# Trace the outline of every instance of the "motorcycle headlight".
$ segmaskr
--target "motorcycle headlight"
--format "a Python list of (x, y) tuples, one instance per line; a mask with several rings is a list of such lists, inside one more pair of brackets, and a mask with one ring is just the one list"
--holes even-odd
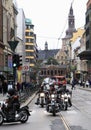
[(67, 94), (64, 94), (65, 97), (67, 97)]
[(52, 93), (51, 98), (55, 98), (55, 95), (53, 94)]
[(64, 95), (61, 95), (62, 98), (64, 98)]
[(44, 97), (46, 95), (44, 93), (40, 93), (40, 97)]
[(72, 96), (68, 95), (69, 98)]
[(54, 97), (52, 100), (53, 101), (55, 101)]

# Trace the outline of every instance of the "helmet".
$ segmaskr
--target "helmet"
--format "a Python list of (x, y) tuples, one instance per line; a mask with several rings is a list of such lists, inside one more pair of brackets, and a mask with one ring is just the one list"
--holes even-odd
[(11, 96), (15, 94), (15, 89), (14, 88), (10, 88), (8, 91), (8, 94)]

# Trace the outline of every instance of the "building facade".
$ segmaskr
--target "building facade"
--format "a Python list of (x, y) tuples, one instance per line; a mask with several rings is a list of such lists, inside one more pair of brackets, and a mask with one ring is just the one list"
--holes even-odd
[(34, 32), (34, 26), (31, 21), (30, 19), (26, 19), (25, 22), (26, 29), (25, 30), (25, 52), (26, 54), (25, 59), (27, 63), (28, 61), (30, 65), (30, 69), (34, 67), (36, 63), (38, 56), (37, 46), (36, 41), (36, 34)]
[(88, 74), (87, 78), (90, 79), (91, 79), (91, 0), (88, 0), (87, 4), (87, 8), (85, 17), (86, 21), (85, 25), (86, 37), (86, 50), (81, 52), (79, 55), (80, 59), (83, 60), (87, 60), (87, 70)]
[(15, 50), (15, 52), (21, 56), (22, 56), (22, 67), (25, 62), (25, 15), (23, 9), (19, 8), (21, 9), (18, 9), (17, 22), (17, 38), (19, 42)]
[[(17, 26), (16, 17), (18, 13), (17, 8), (17, 7), (13, 2), (12, 0), (4, 0), (2, 1), (3, 11), (3, 34), (2, 32), (3, 38), (3, 42), (5, 47), (4, 49), (4, 53), (3, 60), (4, 58), (3, 62), (4, 60), (4, 66), (3, 73), (7, 80), (11, 80), (9, 79), (11, 78), (13, 73), (12, 62), (12, 56), (14, 52), (13, 51), (11, 47), (12, 45), (12, 48), (15, 43), (16, 37)], [(11, 40), (12, 44), (10, 47), (9, 43)]]

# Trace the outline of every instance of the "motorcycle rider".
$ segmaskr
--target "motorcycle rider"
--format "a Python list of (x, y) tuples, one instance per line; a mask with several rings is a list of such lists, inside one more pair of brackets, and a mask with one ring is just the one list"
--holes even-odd
[[(69, 96), (72, 96), (72, 91), (71, 91), (68, 89), (67, 88), (65, 89), (62, 88), (62, 90), (59, 86), (59, 89), (57, 91), (58, 94), (66, 93), (71, 95)], [(69, 107), (71, 107), (72, 106), (71, 97), (68, 98)], [(59, 98), (59, 100), (60, 100), (60, 99)]]
[(14, 88), (10, 88), (8, 91), (7, 100), (6, 98), (7, 107), (6, 108), (7, 112), (12, 111), (12, 113), (16, 113), (14, 112), (17, 111), (19, 109), (20, 105), (19, 100), (19, 96), (17, 94), (15, 89)]
[(37, 92), (36, 94), (38, 94), (37, 100), (35, 104), (39, 105), (37, 104), (39, 104), (40, 93), (43, 92), (44, 89), (42, 84), (41, 86)]

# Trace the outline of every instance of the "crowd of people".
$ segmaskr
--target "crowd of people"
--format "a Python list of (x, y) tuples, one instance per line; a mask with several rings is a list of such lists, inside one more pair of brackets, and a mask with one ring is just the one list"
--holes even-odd
[(89, 79), (85, 80), (81, 81), (83, 80), (79, 80), (79, 82), (80, 86), (87, 87), (91, 87), (91, 79)]

